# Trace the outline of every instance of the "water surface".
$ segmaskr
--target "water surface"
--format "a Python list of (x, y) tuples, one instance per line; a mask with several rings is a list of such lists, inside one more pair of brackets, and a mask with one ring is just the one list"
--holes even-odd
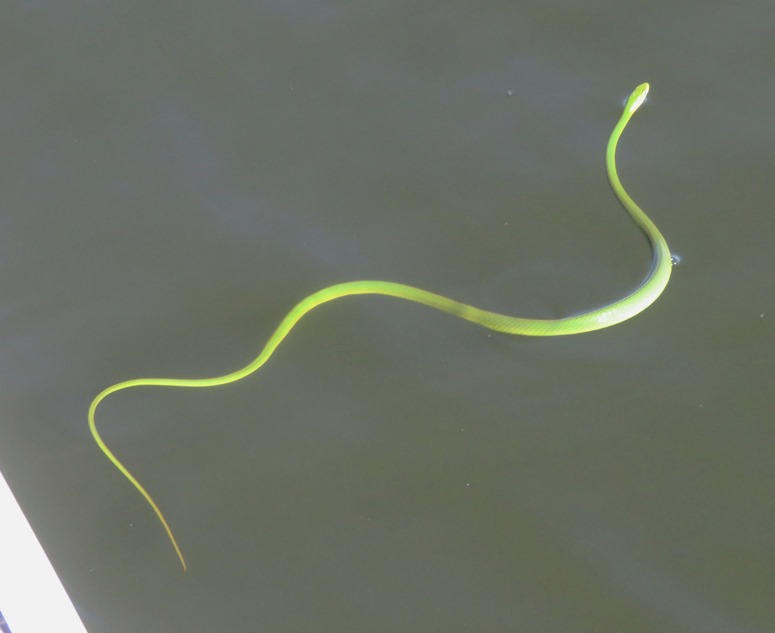
[[(734, 5), (592, 3), (562, 7), (536, 3), (163, 3), (36, 3), (5, 7), (0, 15), (1, 224), (0, 463), (90, 631), (629, 631), (772, 632), (771, 586), (775, 586), (773, 410), (773, 164), (771, 3), (748, 1)], [(334, 282), (373, 278), (405, 282), (496, 310), (551, 318), (591, 308), (626, 294), (647, 272), (649, 251), (608, 190), (602, 163), (605, 142), (626, 95), (644, 80), (653, 92), (621, 143), (620, 169), (625, 185), (656, 221), (683, 260), (664, 296), (644, 314), (618, 327), (582, 336), (539, 341), (498, 336), (427, 309), (382, 298), (348, 298), (313, 312), (260, 375), (240, 384), (209, 391), (137, 390), (110, 398), (98, 412), (105, 438), (148, 487), (172, 523), (191, 568), (184, 575), (150, 509), (93, 445), (86, 423), (87, 404), (107, 384), (145, 375), (209, 377), (248, 363), (285, 312), (301, 297)]]

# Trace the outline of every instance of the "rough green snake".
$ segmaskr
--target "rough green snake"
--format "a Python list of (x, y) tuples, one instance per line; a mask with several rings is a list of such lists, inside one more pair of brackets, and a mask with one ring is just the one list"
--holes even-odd
[(671, 272), (672, 263), (668, 245), (658, 229), (623, 188), (617, 173), (615, 157), (617, 145), (622, 133), (633, 114), (645, 100), (650, 86), (646, 82), (636, 88), (626, 101), (623, 113), (612, 131), (607, 145), (605, 161), (609, 182), (617, 198), (648, 240), (652, 251), (652, 261), (649, 273), (640, 286), (627, 296), (608, 305), (574, 316), (556, 319), (537, 319), (508, 316), (480, 309), (412, 286), (384, 281), (354, 281), (329, 286), (304, 298), (285, 316), (256, 358), (245, 367), (223, 376), (199, 379), (161, 378), (140, 378), (117, 383), (105, 389), (94, 398), (88, 412), (89, 426), (94, 439), (104, 454), (144, 497), (162, 524), (184, 570), (187, 565), (172, 530), (160, 509), (147, 491), (106, 445), (96, 428), (95, 412), (99, 404), (110, 394), (133, 387), (180, 387), (191, 388), (212, 387), (237, 381), (255, 372), (269, 359), (280, 344), (302, 317), (319, 305), (347, 296), (372, 294), (385, 295), (418, 303), (453, 315), (498, 332), (526, 336), (555, 336), (576, 334), (609, 327), (637, 315), (656, 300), (667, 285)]

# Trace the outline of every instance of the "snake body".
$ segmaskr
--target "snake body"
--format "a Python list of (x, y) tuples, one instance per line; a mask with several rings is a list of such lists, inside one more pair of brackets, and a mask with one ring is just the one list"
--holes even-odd
[(173, 532), (163, 514), (149, 493), (106, 445), (96, 428), (95, 413), (98, 406), (108, 395), (133, 387), (172, 387), (195, 388), (212, 387), (234, 382), (246, 377), (258, 370), (269, 358), (302, 317), (319, 305), (344, 297), (358, 295), (385, 295), (425, 305), (498, 332), (527, 336), (556, 336), (582, 333), (612, 326), (640, 313), (658, 298), (668, 283), (672, 267), (671, 256), (667, 243), (655, 225), (626, 192), (617, 174), (615, 156), (618, 142), (631, 117), (644, 101), (650, 86), (645, 82), (636, 88), (626, 101), (623, 112), (612, 132), (607, 145), (605, 162), (609, 182), (617, 198), (651, 244), (652, 260), (650, 271), (640, 286), (624, 298), (599, 308), (573, 316), (556, 319), (537, 319), (514, 317), (485, 310), (421, 289), (404, 284), (384, 281), (354, 281), (329, 286), (306, 297), (293, 307), (280, 323), (256, 358), (246, 366), (227, 375), (200, 379), (160, 378), (140, 378), (117, 383), (101, 391), (91, 403), (88, 413), (89, 427), (95, 441), (105, 455), (142, 495), (153, 510), (164, 528), (184, 570), (187, 565)]

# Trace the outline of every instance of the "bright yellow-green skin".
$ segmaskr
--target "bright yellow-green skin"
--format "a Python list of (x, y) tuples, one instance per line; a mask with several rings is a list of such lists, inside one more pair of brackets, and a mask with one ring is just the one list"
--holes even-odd
[(223, 376), (200, 379), (142, 378), (125, 381), (106, 388), (91, 403), (88, 414), (90, 430), (96, 442), (107, 457), (144, 497), (162, 524), (185, 571), (186, 562), (170, 527), (153, 498), (105, 444), (96, 428), (95, 413), (98, 406), (108, 395), (127, 388), (153, 386), (199, 388), (216, 386), (234, 382), (248, 376), (260, 368), (271, 356), (282, 341), (302, 317), (319, 305), (346, 296), (371, 294), (386, 295), (426, 305), (493, 330), (510, 334), (529, 336), (554, 336), (576, 334), (608, 327), (628, 319), (641, 312), (657, 299), (668, 283), (672, 266), (671, 257), (666, 241), (653, 223), (625, 191), (617, 175), (615, 156), (618, 141), (631, 116), (644, 101), (650, 85), (644, 83), (637, 87), (627, 101), (622, 115), (611, 134), (606, 151), (606, 167), (610, 184), (616, 196), (650, 243), (653, 256), (650, 272), (640, 286), (629, 295), (613, 303), (579, 315), (556, 319), (537, 319), (514, 317), (483, 310), (427, 291), (403, 284), (381, 281), (357, 281), (338, 284), (323, 289), (303, 299), (283, 319), (255, 360), (243, 368)]

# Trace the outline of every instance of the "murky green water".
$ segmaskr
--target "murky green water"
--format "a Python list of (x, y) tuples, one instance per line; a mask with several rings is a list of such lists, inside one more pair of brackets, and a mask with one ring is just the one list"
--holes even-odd
[[(473, 3), (22, 3), (0, 9), (0, 318), (0, 463), (90, 631), (311, 631), (762, 632), (773, 630), (775, 437), (772, 382), (775, 344), (772, 77), (771, 2), (724, 3)], [(152, 512), (92, 444), (85, 409), (98, 390), (117, 381), (147, 375), (209, 377), (249, 362), (287, 309), (306, 294), (337, 281), (374, 278), (406, 282), (497, 310), (549, 318), (590, 308), (625, 294), (647, 271), (649, 251), (608, 190), (602, 164), (604, 143), (630, 89), (650, 81), (653, 95), (621, 141), (620, 176), (683, 258), (665, 295), (647, 312), (615, 329), (549, 341), (505, 338), (416, 306), (366, 296), (324, 306), (307, 319), (260, 375), (242, 383), (210, 391), (136, 390), (107, 400), (98, 415), (106, 439), (151, 491), (171, 522), (191, 567), (184, 575)]]

